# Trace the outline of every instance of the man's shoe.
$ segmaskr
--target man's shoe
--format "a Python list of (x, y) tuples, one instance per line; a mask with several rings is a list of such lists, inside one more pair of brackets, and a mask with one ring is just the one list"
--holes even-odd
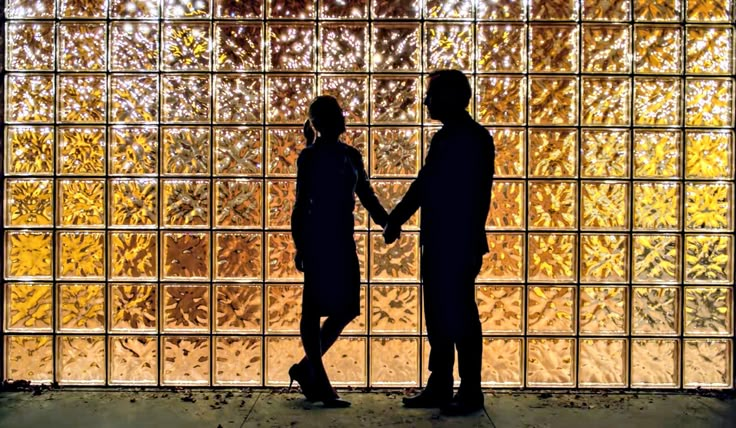
[(405, 397), (402, 399), (404, 407), (409, 408), (440, 408), (449, 404), (452, 400), (452, 392), (450, 389), (449, 393), (445, 394), (434, 393), (425, 389), (423, 392), (410, 397)]
[(474, 394), (458, 394), (451, 402), (446, 405), (441, 407), (441, 414), (449, 416), (463, 416), (478, 412), (484, 408), (484, 398), (482, 392)]

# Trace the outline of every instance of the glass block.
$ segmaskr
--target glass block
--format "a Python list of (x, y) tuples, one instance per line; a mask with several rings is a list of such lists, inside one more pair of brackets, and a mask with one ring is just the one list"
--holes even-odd
[(53, 328), (52, 322), (53, 312), (53, 285), (46, 283), (5, 283), (5, 299), (4, 303), (5, 313), (4, 327), (3, 332), (52, 332)]
[(729, 183), (687, 183), (685, 194), (685, 224), (686, 230), (697, 231), (715, 230), (716, 231), (733, 229), (733, 186)]
[(519, 387), (523, 386), (523, 339), (519, 338), (483, 338), (483, 355), (482, 360), (484, 363), (481, 369), (481, 385), (484, 387)]
[(503, 182), (495, 179), (492, 186), (491, 207), (485, 226), (495, 229), (522, 229), (525, 223), (524, 183), (518, 181), (510, 182)]
[(489, 247), (489, 253), (485, 254), (483, 258), (483, 264), (477, 279), (484, 281), (520, 282), (524, 280), (524, 275), (523, 271), (524, 263), (524, 238), (523, 234), (510, 234), (487, 233), (487, 240)]
[(575, 309), (576, 293), (573, 287), (555, 287), (529, 286), (527, 294), (527, 334), (547, 334), (562, 335), (575, 333)]
[(371, 88), (372, 96), (372, 104), (371, 119), (374, 124), (407, 124), (418, 123), (421, 117), (421, 108), (420, 81), (418, 77), (378, 76), (373, 76)]
[(582, 91), (582, 121), (584, 125), (615, 125), (624, 126), (629, 124), (630, 120), (630, 114), (629, 110), (631, 91), (631, 81), (627, 78), (587, 78), (583, 78)]
[(680, 177), (681, 133), (677, 131), (657, 130), (650, 131), (640, 130), (634, 131), (634, 143), (632, 156), (634, 163), (634, 178), (675, 178)]
[(368, 7), (369, 0), (346, 0), (348, 1), (332, 2), (320, 2), (320, 10), (319, 15), (321, 19), (367, 19), (369, 10)]
[(107, 11), (107, 2), (104, 0), (86, 0), (82, 1), (66, 0), (61, 0), (58, 4), (58, 14), (59, 18), (105, 18)]
[(527, 268), (528, 281), (533, 282), (574, 282), (576, 278), (575, 257), (576, 236), (572, 234), (529, 234), (528, 240), (529, 252), (529, 260)]
[(634, 56), (635, 72), (640, 73), (673, 74), (682, 72), (682, 30), (681, 26), (649, 25), (637, 25), (634, 30), (635, 37), (634, 50)]
[(473, 19), (473, 6), (475, 2), (471, 0), (451, 0), (447, 1), (443, 0), (427, 0), (425, 7), (424, 17), (428, 19)]
[[(369, 33), (367, 23), (325, 23), (320, 25), (319, 61), (320, 71), (340, 71), (355, 72), (368, 71)], [(327, 6), (323, 2), (323, 8)]]
[(157, 127), (151, 126), (149, 127), (113, 127), (109, 129), (110, 139), (108, 159), (108, 168), (110, 175), (155, 175), (158, 171), (159, 148)]
[[(382, 206), (389, 212), (399, 203), (409, 189), (411, 182), (404, 180), (372, 180), (371, 184)], [(402, 226), (402, 230), (417, 230), (419, 225), (419, 213), (417, 212)], [(372, 228), (380, 228), (380, 226), (371, 221)]]
[(382, 19), (405, 19), (420, 18), (422, 10), (421, 5), (421, 0), (397, 0), (389, 2), (372, 1), (372, 17)]
[(729, 27), (710, 27), (692, 26), (687, 28), (686, 72), (690, 73), (705, 74), (729, 74), (732, 69), (732, 65), (733, 29)]
[(306, 19), (315, 17), (316, 5), (315, 6), (316, 0), (267, 0), (267, 17), (270, 18)]
[(524, 291), (522, 286), (476, 286), (476, 299), (478, 306), (483, 333), (498, 334), (523, 334), (524, 312)]
[(629, 221), (629, 211), (628, 207), (629, 195), (629, 184), (624, 182), (582, 182), (581, 201), (582, 206), (581, 217), (582, 228), (588, 230), (624, 230), (628, 227)]
[(241, 19), (247, 19), (262, 18), (264, 11), (264, 6), (265, 0), (234, 1), (228, 0), (214, 0), (214, 14), (216, 18)]
[(299, 336), (266, 336), (266, 359), (265, 364), (266, 374), (264, 383), (268, 386), (285, 386), (289, 384), (288, 370), (294, 364), (300, 361), (304, 354)]
[(524, 77), (504, 76), (492, 77), (478, 77), (476, 84), (477, 121), (482, 124), (497, 125), (521, 125), (525, 123), (526, 109), (526, 83)]
[(114, 385), (156, 385), (158, 378), (158, 341), (157, 337), (133, 336), (114, 336), (109, 338), (109, 384)]
[(62, 122), (83, 123), (100, 123), (105, 121), (106, 113), (106, 80), (104, 75), (64, 75), (59, 77), (57, 119)]
[(631, 57), (630, 46), (631, 31), (629, 25), (582, 25), (582, 71), (596, 73), (626, 73), (630, 72)]
[(629, 0), (615, 0), (608, 2), (600, 2), (596, 0), (585, 0), (581, 2), (583, 20), (602, 21), (624, 21), (629, 19)]
[(105, 226), (105, 182), (101, 179), (66, 179), (57, 181), (57, 213), (56, 222), (59, 227), (74, 227), (97, 228)]
[(268, 209), (266, 212), (266, 227), (271, 228), (282, 229), (291, 227), (291, 216), (296, 198), (296, 180), (267, 180), (267, 199)]
[(214, 385), (223, 386), (262, 386), (262, 373), (261, 369), (262, 359), (262, 337), (226, 336), (214, 337), (214, 376), (213, 381)]
[(368, 123), (368, 100), (369, 102), (368, 76), (364, 75), (319, 75), (319, 93), (322, 95), (329, 95), (335, 97), (343, 110), (346, 123), (351, 124), (359, 123), (364, 124)]
[(672, 182), (654, 182), (648, 183), (634, 182), (633, 226), (635, 230), (678, 230), (680, 226), (680, 210), (679, 206), (681, 197), (681, 188), (680, 183)]
[[(421, 51), (421, 29), (419, 23), (373, 23), (372, 28), (372, 48), (371, 52), (372, 66), (372, 71), (393, 71), (416, 72), (420, 71), (421, 63), (420, 59)], [(374, 6), (374, 16), (376, 6)]]
[(266, 255), (267, 259), (266, 272), (266, 280), (289, 281), (301, 281), (304, 275), (297, 270), (294, 263), (294, 259), (296, 255), (296, 249), (291, 234), (283, 233), (267, 233), (267, 240)]
[(529, 175), (533, 177), (575, 177), (577, 173), (577, 134), (576, 130), (566, 129), (557, 130), (551, 129), (530, 129), (528, 138), (529, 156)]
[(110, 0), (110, 17), (117, 18), (159, 18), (159, 2), (155, 0)]
[(683, 388), (722, 388), (727, 389), (733, 387), (732, 369), (733, 365), (733, 347), (731, 339), (706, 339), (702, 340), (685, 340), (683, 354)]
[(580, 349), (578, 383), (579, 387), (602, 388), (623, 388), (628, 386), (628, 362), (627, 341), (623, 339), (580, 339)]
[(187, 0), (164, 0), (162, 9), (164, 18), (176, 18), (174, 19), (193, 18), (198, 19), (210, 17), (210, 0), (198, 0), (194, 2), (190, 2)]
[(54, 374), (53, 341), (51, 336), (25, 336), (9, 335), (4, 337), (5, 354), (4, 377), (8, 380), (27, 380), (34, 384), (51, 384), (54, 380)]
[(176, 285), (162, 284), (162, 315), (163, 333), (175, 332), (184, 333), (209, 332), (210, 307), (209, 285)]
[(49, 179), (5, 179), (5, 219), (4, 224), (8, 227), (37, 227), (50, 226), (54, 225), (53, 210), (53, 181)]
[(530, 0), (530, 18), (534, 20), (573, 20), (577, 18), (578, 10), (578, 5), (576, 0)]
[(110, 314), (109, 319), (111, 332), (120, 332), (153, 333), (157, 332), (158, 294), (156, 284), (110, 284)]
[(110, 111), (109, 118), (111, 122), (124, 123), (148, 123), (157, 122), (159, 118), (159, 93), (158, 78), (154, 75), (110, 75), (110, 96), (109, 101)]
[(251, 122), (261, 122), (263, 119), (263, 96), (262, 79), (259, 77), (248, 77), (237, 75), (221, 75), (215, 75), (215, 81), (214, 85), (215, 91), (214, 99), (215, 107), (215, 122), (232, 122), (236, 123)]
[(297, 173), (297, 163), (298, 157), (302, 149), (307, 145), (301, 129), (296, 127), (290, 128), (280, 127), (278, 128), (268, 128), (266, 137), (267, 151), (267, 174), (270, 176), (281, 176), (296, 177)]
[(219, 127), (214, 129), (214, 150), (216, 174), (221, 176), (242, 175), (261, 175), (263, 166), (263, 132), (261, 127)]
[(370, 330), (371, 334), (419, 334), (419, 311), (420, 299), (418, 286), (394, 285), (377, 285), (369, 287), (371, 299)]
[(56, 262), (56, 279), (105, 280), (105, 241), (104, 232), (58, 232), (57, 237)]
[(53, 127), (25, 127), (5, 126), (5, 143), (6, 147), (5, 168), (5, 175), (31, 174), (37, 176), (51, 175), (53, 171), (54, 151), (54, 138)]
[(671, 235), (635, 235), (633, 238), (633, 269), (632, 280), (636, 283), (677, 283), (680, 279), (680, 241), (679, 236)]
[(211, 39), (209, 23), (181, 22), (169, 22), (163, 24), (162, 51), (162, 69), (169, 71), (210, 71), (210, 61)]
[(269, 71), (286, 71), (290, 72), (301, 71), (312, 71), (315, 64), (315, 47), (316, 27), (314, 23), (301, 23), (275, 24), (269, 23), (266, 30), (267, 36), (266, 66)]
[(6, 28), (6, 63), (7, 70), (16, 71), (52, 71), (55, 65), (54, 60), (54, 23), (24, 23), (10, 22)]
[(675, 339), (634, 339), (631, 343), (631, 386), (637, 388), (677, 388), (680, 383), (679, 373), (680, 355), (679, 349), (680, 345), (679, 340)]
[(110, 71), (157, 71), (159, 66), (159, 26), (157, 22), (113, 21), (110, 25), (110, 43), (109, 47), (110, 57)]
[(57, 173), (61, 175), (101, 175), (105, 173), (106, 144), (105, 129), (96, 127), (59, 127), (57, 131), (58, 152)]
[(529, 338), (527, 342), (527, 362), (526, 371), (527, 387), (575, 387), (576, 360), (575, 339), (535, 339)]
[(690, 78), (686, 80), (686, 126), (719, 127), (728, 127), (733, 126), (734, 121), (733, 116), (733, 83), (732, 79), (694, 79)]
[(156, 179), (114, 179), (110, 181), (110, 198), (112, 202), (109, 212), (109, 221), (111, 226), (119, 227), (123, 226), (146, 227), (152, 227), (158, 224), (158, 203), (157, 201), (158, 183)]
[(679, 20), (682, 10), (682, 6), (683, 0), (658, 0), (654, 1), (650, 0), (633, 0), (633, 4), (634, 18), (638, 21), (674, 21)]
[(688, 21), (727, 22), (729, 21), (733, 9), (732, 0), (687, 0), (687, 5), (686, 16)]
[(370, 351), (371, 359), (370, 363), (371, 381), (371, 386), (389, 386), (393, 387), (406, 386), (418, 386), (419, 376), (419, 338), (400, 338), (372, 337), (370, 341)]
[[(349, 323), (342, 332), (343, 335), (350, 334), (359, 334), (363, 335), (367, 333), (368, 308), (367, 298), (368, 292), (366, 283), (360, 286), (360, 314)], [(362, 279), (360, 280), (365, 281), (365, 275), (361, 273)], [(360, 254), (358, 258), (362, 258)], [(363, 270), (361, 266), (361, 271)]]
[(627, 309), (628, 287), (580, 287), (580, 305), (579, 324), (580, 334), (601, 335), (626, 335), (628, 328), (628, 313)]
[(530, 77), (529, 116), (529, 123), (536, 125), (575, 125), (577, 121), (577, 79), (573, 77)]
[(529, 220), (529, 229), (556, 229), (560, 230), (569, 229), (575, 229), (577, 222), (576, 210), (577, 192), (576, 183), (572, 182), (528, 182)]
[(106, 353), (104, 336), (59, 336), (57, 340), (57, 350), (56, 363), (57, 367), (56, 378), (59, 384), (105, 385), (105, 379)]
[(161, 385), (208, 385), (210, 376), (210, 338), (194, 336), (182, 337), (170, 336), (161, 338), (162, 358)]
[(685, 139), (686, 143), (686, 153), (685, 176), (689, 179), (719, 179), (717, 178), (730, 179), (733, 175), (733, 168), (732, 164), (733, 152), (733, 133), (726, 131), (687, 131)]
[(216, 226), (225, 228), (246, 227), (260, 227), (262, 223), (263, 199), (263, 184), (261, 180), (253, 180), (236, 179), (232, 180), (216, 180), (214, 186), (215, 210), (214, 214)]
[[(267, 91), (266, 120), (270, 123), (292, 123), (301, 125), (308, 116), (308, 108), (314, 96), (315, 84), (315, 78), (312, 76), (268, 76), (266, 84)], [(301, 126), (298, 131), (301, 132)]]
[(324, 355), (324, 365), (333, 386), (367, 386), (367, 338), (359, 337), (338, 338), (328, 353)]
[(64, 71), (106, 71), (106, 45), (100, 41), (106, 40), (106, 23), (88, 22), (76, 22), (74, 23), (59, 23), (57, 36), (58, 50), (58, 69)]
[(418, 173), (420, 157), (420, 134), (418, 128), (373, 128), (371, 134), (372, 138), (371, 151), (371, 176), (404, 177), (414, 176)]
[(214, 320), (214, 328), (216, 332), (251, 333), (261, 333), (263, 321), (263, 310), (262, 285), (254, 285), (228, 284), (226, 285), (217, 285), (214, 292), (216, 301)]
[(526, 72), (526, 29), (524, 25), (508, 24), (495, 25), (478, 23), (477, 27), (476, 64), (478, 72)]
[(5, 18), (10, 19), (39, 18), (54, 18), (54, 0), (6, 0)]
[(419, 240), (417, 234), (407, 233), (402, 233), (401, 237), (395, 242), (389, 245), (385, 244), (382, 234), (377, 233), (371, 235), (371, 252), (370, 256), (371, 276), (372, 280), (376, 282), (419, 282)]
[(515, 0), (497, 0), (499, 1), (487, 2), (476, 2), (476, 17), (480, 20), (501, 20), (499, 21), (509, 20), (520, 21), (525, 20), (526, 12), (526, 4)]
[[(530, 24), (529, 29), (529, 72), (558, 73), (573, 73), (577, 72), (578, 44), (578, 30), (576, 25), (544, 25)], [(559, 0), (545, 1), (549, 4)]]
[(523, 177), (525, 174), (525, 144), (524, 131), (512, 128), (495, 128), (489, 130), (494, 138), (495, 152), (495, 166), (494, 177)]
[(165, 227), (174, 227), (183, 226), (187, 228), (200, 228), (209, 226), (209, 213), (210, 209), (209, 194), (210, 187), (209, 180), (161, 180), (162, 192), (162, 213), (161, 224)]
[(260, 280), (262, 277), (262, 235), (259, 233), (244, 233), (216, 232), (215, 237), (215, 278), (218, 280)]
[(194, 128), (184, 127), (179, 128), (169, 127), (163, 127), (161, 131), (163, 142), (163, 173), (166, 175), (208, 175), (210, 170), (210, 129), (205, 127)]
[(109, 264), (109, 275), (111, 279), (128, 281), (157, 280), (158, 254), (157, 232), (132, 231), (134, 232), (111, 232), (109, 236), (110, 253)]
[[(261, 71), (263, 67), (263, 28), (261, 23), (237, 23), (215, 22), (214, 27), (214, 57), (213, 64), (215, 71)], [(249, 3), (241, 1), (234, 1), (222, 6), (228, 6)]]
[(202, 123), (209, 122), (211, 112), (210, 75), (163, 75), (161, 87), (162, 106), (161, 111), (161, 119), (165, 122), (179, 122)]
[(53, 75), (27, 75), (7, 75), (6, 80), (5, 118), (6, 122), (54, 122), (54, 112), (55, 88)]
[(636, 77), (634, 83), (634, 125), (656, 125), (679, 126), (681, 122), (680, 108), (682, 95), (681, 90), (681, 80), (673, 78), (642, 78)]
[(473, 71), (473, 62), (474, 54), (473, 50), (474, 30), (472, 25), (468, 24), (433, 23), (425, 23), (424, 33), (425, 37), (424, 49), (426, 48), (424, 70), (435, 69), (457, 69), (468, 72)]
[(25, 278), (34, 279), (51, 279), (52, 273), (52, 232), (10, 231), (5, 231), (5, 279), (21, 279)]
[(679, 335), (680, 316), (681, 312), (679, 308), (680, 292), (679, 287), (632, 287), (632, 312), (631, 329), (633, 335)]
[(614, 130), (586, 129), (582, 131), (581, 145), (581, 176), (586, 177), (613, 178), (624, 178), (629, 176), (629, 146), (631, 138), (630, 133), (626, 130)]
[(580, 281), (586, 283), (619, 283), (628, 281), (629, 260), (628, 251), (628, 240), (626, 235), (581, 235), (581, 274)]
[(690, 336), (729, 336), (733, 334), (733, 287), (707, 287), (685, 287), (684, 330), (684, 334)]
[(162, 243), (162, 255), (163, 279), (184, 280), (208, 280), (210, 275), (210, 256), (209, 233), (205, 232), (163, 232), (161, 237)]

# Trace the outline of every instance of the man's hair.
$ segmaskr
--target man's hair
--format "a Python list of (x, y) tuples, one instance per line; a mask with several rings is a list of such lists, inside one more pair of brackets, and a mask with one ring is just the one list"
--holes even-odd
[(461, 71), (453, 69), (445, 69), (432, 72), (428, 75), (434, 92), (435, 90), (444, 101), (456, 101), (458, 106), (464, 109), (467, 107), (472, 96), (472, 92), (469, 80)]
[(341, 133), (344, 128), (344, 119), (343, 112), (337, 100), (331, 96), (322, 95), (315, 98), (309, 108), (309, 117), (313, 125), (319, 132), (326, 133)]

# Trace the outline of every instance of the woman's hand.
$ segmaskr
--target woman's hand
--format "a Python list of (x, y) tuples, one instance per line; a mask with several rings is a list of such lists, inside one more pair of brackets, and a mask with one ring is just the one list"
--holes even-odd
[(313, 128), (312, 127), (309, 119), (307, 119), (304, 124), (303, 131), (304, 136), (306, 140), (306, 145), (309, 146), (313, 144), (315, 139), (315, 133)]

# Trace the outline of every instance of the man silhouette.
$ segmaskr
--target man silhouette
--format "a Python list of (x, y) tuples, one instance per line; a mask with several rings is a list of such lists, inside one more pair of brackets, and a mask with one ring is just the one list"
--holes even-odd
[[(431, 118), (441, 121), (443, 126), (432, 139), (425, 163), (404, 197), (391, 213), (383, 236), (388, 244), (399, 238), (402, 225), (421, 207), (421, 220), (422, 274), (426, 323), (430, 347), (429, 366), (431, 373), (424, 391), (416, 396), (403, 398), (405, 407), (418, 408), (440, 407), (443, 413), (449, 415), (463, 415), (482, 409), (484, 400), (480, 384), (482, 349), (481, 327), (475, 296), (475, 279), (480, 270), (483, 254), (488, 252), (485, 230), (485, 224), (489, 209), (494, 168), (494, 142), (488, 131), (472, 119), (466, 110), (471, 98), (471, 89), (467, 77), (459, 70), (440, 70), (430, 74), (428, 88), (424, 102)], [(457, 395), (453, 398), (453, 372), (455, 346), (457, 349), (461, 384)]]

